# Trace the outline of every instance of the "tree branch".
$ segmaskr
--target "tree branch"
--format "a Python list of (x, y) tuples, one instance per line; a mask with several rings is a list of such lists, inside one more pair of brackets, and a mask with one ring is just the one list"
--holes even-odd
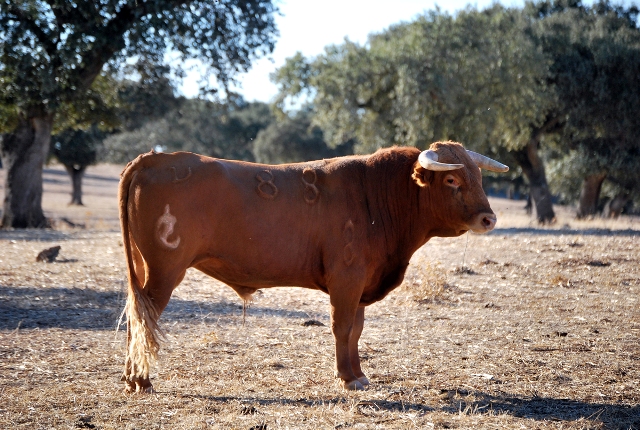
[(561, 121), (561, 114), (548, 117), (543, 125), (538, 128), (533, 130), (531, 139), (539, 142), (539, 141), (543, 134), (561, 130), (560, 129), (565, 125)]
[[(124, 34), (142, 17), (148, 14), (152, 2), (145, 0), (138, 0), (132, 5), (128, 3), (124, 5), (96, 36), (98, 42), (94, 49), (86, 52), (82, 57), (81, 64), (82, 66), (78, 73), (78, 78), (77, 85), (79, 90), (85, 90), (89, 88), (96, 77), (98, 76), (104, 65), (114, 54), (123, 49), (125, 45)], [(174, 7), (189, 3), (194, 0), (176, 0), (168, 4)]]
[(56, 33), (56, 37), (53, 41), (50, 37), (32, 18), (28, 16), (17, 6), (14, 3), (10, 2), (8, 12), (14, 15), (15, 19), (26, 26), (36, 37), (47, 53), (51, 58), (55, 58), (57, 48), (55, 40), (57, 40), (57, 31)]

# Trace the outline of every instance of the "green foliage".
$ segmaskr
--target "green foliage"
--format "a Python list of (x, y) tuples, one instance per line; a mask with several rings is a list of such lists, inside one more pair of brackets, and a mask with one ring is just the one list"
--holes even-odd
[(126, 163), (138, 155), (153, 149), (167, 152), (180, 151), (188, 151), (221, 158), (254, 161), (274, 164), (312, 160), (347, 155), (353, 153), (353, 141), (348, 141), (334, 149), (328, 146), (319, 127), (312, 125), (310, 112), (302, 111), (292, 118), (286, 116), (277, 121), (268, 104), (261, 103), (247, 103), (239, 99), (233, 104), (224, 104), (198, 99), (183, 99), (179, 107), (159, 119), (148, 121), (139, 128), (114, 134), (106, 138), (99, 157), (107, 162)]
[(85, 97), (95, 79), (109, 60), (114, 68), (124, 59), (138, 56), (156, 64), (161, 64), (168, 49), (178, 53), (180, 59), (199, 58), (208, 66), (211, 73), (217, 76), (222, 87), (226, 88), (235, 72), (247, 70), (252, 59), (273, 49), (277, 34), (273, 18), (277, 10), (269, 0), (220, 0), (216, 1), (194, 0), (104, 0), (99, 2), (60, 0), (1, 0), (0, 8), (0, 105), (17, 106), (23, 109), (39, 106), (50, 112), (58, 109), (62, 104), (74, 102)]
[(234, 104), (224, 104), (198, 99), (183, 100), (180, 108), (172, 111), (160, 119), (145, 123), (141, 128), (113, 135), (105, 140), (103, 158), (108, 161), (119, 163), (128, 162), (139, 154), (155, 148), (169, 152), (183, 150), (223, 158), (253, 161), (253, 141), (261, 130), (275, 120), (269, 106), (262, 103), (246, 103), (241, 100)]
[(80, 130), (68, 129), (52, 137), (51, 153), (57, 158), (59, 162), (68, 167), (78, 170), (96, 162), (99, 145), (104, 137), (104, 132), (100, 131), (96, 125), (86, 130)]
[(620, 193), (637, 193), (640, 182), (640, 146), (625, 148), (613, 145), (607, 148), (603, 147), (596, 153), (580, 146), (565, 153), (552, 153), (548, 157), (550, 184), (554, 193), (559, 196), (562, 202), (569, 203), (577, 201), (580, 194), (582, 181), (586, 176), (601, 173), (607, 174), (603, 195), (612, 197)]
[(127, 67), (123, 74), (137, 79), (126, 78), (119, 80), (105, 73), (98, 76), (88, 92), (87, 97), (70, 104), (62, 104), (57, 112), (56, 125), (56, 135), (52, 137), (50, 153), (66, 166), (78, 166), (83, 168), (97, 161), (98, 153), (104, 153), (102, 142), (111, 132), (121, 129), (130, 130), (138, 128), (150, 121), (160, 119), (167, 113), (180, 105), (181, 99), (175, 97), (172, 83), (167, 77), (170, 68), (146, 62), (138, 62)]
[(280, 121), (272, 123), (258, 134), (254, 144), (253, 151), (256, 161), (263, 163), (275, 164), (307, 161), (346, 155), (353, 153), (353, 141), (348, 141), (335, 148), (330, 148), (324, 140), (322, 130), (318, 127), (312, 125), (309, 113), (302, 111), (292, 118), (286, 117)]
[(7, 130), (11, 130), (15, 129), (18, 123), (19, 113), (17, 107), (10, 105), (4, 105), (0, 104), (0, 133)]
[(143, 126), (147, 121), (159, 119), (180, 106), (182, 100), (174, 96), (175, 90), (174, 85), (169, 77), (170, 69), (167, 65), (159, 65), (143, 60), (127, 66), (120, 74), (124, 76), (117, 85), (120, 104), (117, 114), (121, 129), (131, 131)]
[(54, 133), (73, 129), (85, 130), (95, 125), (104, 131), (113, 129), (121, 126), (121, 113), (125, 108), (122, 97), (119, 93), (122, 83), (106, 73), (101, 73), (95, 80), (92, 86), (85, 93), (83, 97), (67, 103), (62, 103), (56, 111)]
[(413, 22), (397, 25), (380, 34), (370, 36), (368, 45), (363, 47), (347, 41), (342, 45), (328, 47), (323, 55), (311, 60), (296, 56), (273, 76), (280, 89), (279, 108), (285, 108), (288, 98), (300, 97), (304, 91), (311, 95), (317, 123), (326, 131), (328, 138), (334, 145), (349, 138), (358, 139), (358, 151), (371, 151), (383, 146), (397, 144), (424, 147), (433, 141), (451, 139), (463, 141), (470, 147), (481, 148), (501, 146), (521, 147), (529, 137), (529, 129), (542, 123), (554, 96), (541, 86), (547, 76), (547, 61), (524, 33), (528, 23), (518, 10), (506, 9), (497, 5), (482, 12), (472, 9), (463, 10), (455, 17), (439, 11), (431, 11)]

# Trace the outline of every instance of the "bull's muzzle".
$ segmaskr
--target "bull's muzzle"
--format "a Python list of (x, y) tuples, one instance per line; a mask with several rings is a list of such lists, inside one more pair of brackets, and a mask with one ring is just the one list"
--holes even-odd
[(473, 221), (469, 227), (475, 233), (485, 233), (493, 230), (497, 222), (497, 218), (495, 214), (491, 213), (481, 213), (475, 216)]

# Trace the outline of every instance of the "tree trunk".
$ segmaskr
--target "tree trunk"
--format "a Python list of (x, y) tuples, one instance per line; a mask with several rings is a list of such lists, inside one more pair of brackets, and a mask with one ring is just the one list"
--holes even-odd
[(72, 185), (72, 189), (71, 200), (69, 205), (76, 205), (83, 206), (82, 199), (82, 180), (84, 173), (86, 169), (86, 166), (72, 165), (65, 165), (65, 167), (70, 176)]
[(43, 189), (42, 176), (44, 162), (48, 153), (53, 122), (53, 114), (44, 112), (43, 108), (28, 113), (19, 120), (19, 124), (13, 132), (4, 135), (0, 146), (3, 164), (6, 171), (5, 192), (3, 207), (2, 228), (43, 228), (49, 226), (42, 210), (42, 195)]
[(555, 219), (555, 215), (552, 204), (552, 196), (549, 190), (545, 172), (544, 165), (538, 153), (538, 145), (539, 143), (537, 139), (532, 138), (525, 148), (513, 152), (514, 157), (522, 169), (529, 182), (530, 192), (530, 197), (535, 205), (538, 222), (543, 223), (552, 223)]
[(597, 211), (601, 187), (606, 175), (605, 173), (596, 173), (598, 174), (589, 175), (584, 178), (581, 189), (578, 208), (576, 217), (580, 219), (595, 215)]
[(607, 203), (603, 211), (603, 216), (609, 218), (618, 218), (628, 201), (630, 200), (631, 196), (628, 192), (622, 192), (617, 194), (614, 198)]

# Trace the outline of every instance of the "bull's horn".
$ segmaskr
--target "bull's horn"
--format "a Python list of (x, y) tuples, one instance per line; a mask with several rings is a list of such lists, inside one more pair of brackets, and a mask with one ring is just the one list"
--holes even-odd
[(479, 168), (484, 169), (491, 171), (498, 172), (507, 172), (509, 169), (509, 167), (497, 161), (485, 156), (469, 150), (467, 152), (470, 157), (475, 163)]
[(458, 169), (465, 166), (462, 164), (450, 164), (442, 163), (438, 162), (438, 155), (435, 151), (431, 150), (426, 150), (421, 152), (418, 159), (419, 164), (425, 169), (435, 171), (446, 171)]

